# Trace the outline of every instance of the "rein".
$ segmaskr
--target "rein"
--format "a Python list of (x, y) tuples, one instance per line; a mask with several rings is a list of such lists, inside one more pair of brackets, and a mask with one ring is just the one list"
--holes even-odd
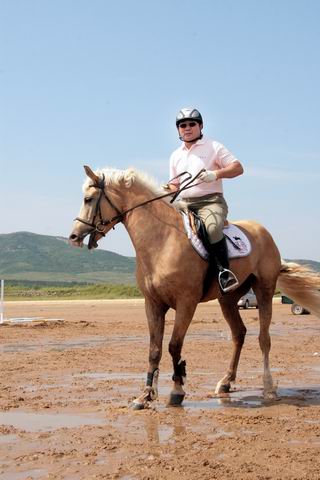
[[(122, 212), (116, 207), (105, 192), (105, 177), (104, 173), (98, 184), (93, 184), (89, 187), (99, 188), (100, 192), (97, 202), (95, 211), (92, 222), (89, 222), (79, 217), (73, 219), (91, 227), (91, 230), (86, 233), (83, 238), (90, 234), (91, 235), (97, 232), (104, 236), (106, 235), (104, 228), (114, 222), (113, 228), (114, 230), (116, 224), (120, 222), (126, 214), (140, 207), (144, 206), (157, 200), (165, 198), (173, 195), (173, 197), (170, 201), (172, 204), (179, 194), (184, 190), (192, 187), (191, 183), (199, 177), (199, 176), (205, 169), (201, 169), (194, 177), (188, 172), (183, 172), (170, 180), (168, 183), (184, 175), (188, 176), (179, 185), (183, 185), (177, 192), (170, 192), (145, 201), (130, 208)], [(111, 219), (103, 220), (100, 206), (102, 194), (109, 204), (118, 214), (114, 216)], [(95, 220), (98, 215), (100, 219), (96, 224)]]
[[(200, 176), (201, 172), (202, 174), (205, 170), (206, 169), (201, 169), (193, 178), (190, 173), (186, 172), (184, 172), (176, 177), (174, 177), (174, 179), (186, 173), (190, 176), (189, 177), (182, 181), (180, 185), (184, 183), (186, 184), (176, 192), (174, 193), (173, 197), (170, 201), (170, 203), (173, 203), (180, 193), (185, 190), (194, 186), (198, 185), (204, 182), (200, 182), (194, 185), (191, 184)], [(173, 180), (172, 178), (171, 182)], [(170, 182), (171, 181), (167, 182), (170, 183)]]

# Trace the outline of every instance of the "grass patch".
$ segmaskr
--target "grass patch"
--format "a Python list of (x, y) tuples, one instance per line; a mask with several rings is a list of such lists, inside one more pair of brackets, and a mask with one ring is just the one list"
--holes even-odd
[(5, 283), (5, 301), (32, 300), (57, 300), (88, 299), (115, 299), (138, 298), (142, 298), (142, 294), (137, 287), (132, 285), (118, 284), (51, 284), (23, 283), (8, 282)]

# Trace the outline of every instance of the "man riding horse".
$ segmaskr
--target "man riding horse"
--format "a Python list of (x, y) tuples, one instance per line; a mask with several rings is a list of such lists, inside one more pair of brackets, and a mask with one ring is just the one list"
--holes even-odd
[(207, 236), (207, 247), (209, 252), (212, 268), (219, 267), (219, 284), (222, 291), (226, 292), (237, 287), (239, 283), (234, 273), (229, 270), (229, 264), (226, 240), (223, 233), (223, 228), (227, 218), (228, 208), (223, 192), (222, 179), (237, 177), (243, 173), (243, 168), (241, 164), (225, 146), (214, 140), (204, 137), (202, 133), (203, 125), (203, 120), (199, 111), (194, 108), (183, 108), (177, 113), (176, 124), (180, 140), (184, 143), (173, 152), (170, 158), (170, 179), (165, 188), (172, 191), (178, 191), (184, 179), (183, 173), (189, 172), (194, 178), (202, 170), (198, 178), (199, 182), (181, 194), (182, 199), (186, 202), (188, 209), (196, 213), (204, 224)]

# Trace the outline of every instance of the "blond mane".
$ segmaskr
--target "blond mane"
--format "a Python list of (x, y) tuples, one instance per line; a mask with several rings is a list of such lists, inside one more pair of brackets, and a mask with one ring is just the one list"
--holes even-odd
[[(121, 170), (119, 169), (106, 167), (102, 169), (97, 169), (94, 173), (100, 177), (104, 174), (105, 178), (105, 186), (119, 186), (122, 182), (126, 188), (130, 188), (134, 183), (141, 185), (151, 192), (155, 196), (159, 196), (166, 193), (156, 181), (149, 175), (134, 168), (129, 168), (125, 170)], [(83, 184), (83, 192), (92, 184), (92, 180), (88, 177)], [(178, 202), (171, 206), (180, 209), (183, 202)], [(170, 203), (171, 196), (163, 199), (169, 203)]]
[[(125, 170), (121, 170), (119, 169), (106, 167), (102, 169), (97, 169), (94, 173), (100, 177), (105, 176), (105, 186), (119, 186), (123, 182), (126, 188), (130, 188), (135, 182), (140, 184), (144, 186), (149, 190), (156, 194), (163, 192), (160, 186), (156, 182), (156, 181), (147, 174), (139, 171), (133, 168), (129, 168)], [(92, 182), (88, 177), (83, 184), (83, 189), (86, 189)]]

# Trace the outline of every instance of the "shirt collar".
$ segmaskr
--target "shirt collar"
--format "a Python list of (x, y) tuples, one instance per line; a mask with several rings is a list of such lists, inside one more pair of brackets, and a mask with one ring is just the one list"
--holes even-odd
[[(201, 145), (205, 143), (205, 139), (203, 136), (202, 138), (198, 140), (195, 144), (192, 145), (194, 146)], [(184, 141), (180, 147), (181, 150), (191, 150), (186, 148), (188, 147), (186, 147)]]

